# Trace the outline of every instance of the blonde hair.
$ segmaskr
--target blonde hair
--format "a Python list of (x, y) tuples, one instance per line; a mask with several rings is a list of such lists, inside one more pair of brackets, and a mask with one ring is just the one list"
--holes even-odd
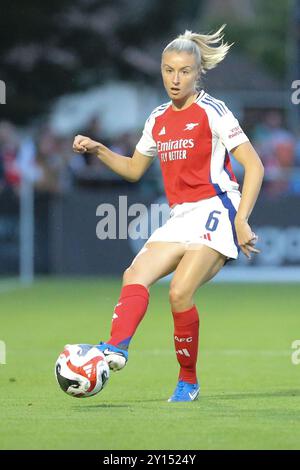
[[(173, 51), (180, 52), (186, 52), (195, 55), (197, 64), (199, 68), (200, 73), (205, 74), (207, 70), (213, 69), (220, 62), (224, 59), (233, 43), (229, 44), (223, 41), (224, 34), (222, 34), (226, 24), (223, 24), (216, 32), (208, 34), (202, 34), (194, 33), (186, 29), (185, 33), (180, 35), (166, 46), (162, 54)], [(217, 47), (215, 45), (221, 42)]]

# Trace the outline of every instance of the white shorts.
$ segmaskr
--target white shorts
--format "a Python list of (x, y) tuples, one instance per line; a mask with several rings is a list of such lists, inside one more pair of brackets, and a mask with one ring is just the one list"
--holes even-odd
[(170, 217), (164, 225), (155, 230), (146, 243), (157, 242), (180, 242), (188, 245), (199, 244), (203, 244), (208, 246), (224, 255), (228, 258), (237, 259), (239, 250), (234, 223), (234, 219), (240, 202), (241, 196), (240, 191), (230, 191), (211, 198), (193, 202), (178, 204), (170, 211)]

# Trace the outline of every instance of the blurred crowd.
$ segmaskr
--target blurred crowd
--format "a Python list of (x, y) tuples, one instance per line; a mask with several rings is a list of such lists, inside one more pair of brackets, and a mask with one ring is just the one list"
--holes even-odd
[(248, 136), (263, 162), (265, 170), (263, 187), (263, 191), (266, 196), (274, 197), (291, 194), (300, 194), (300, 133), (297, 135), (290, 131), (284, 123), (283, 114), (278, 110), (271, 110), (265, 112), (263, 116), (247, 131)]
[[(11, 122), (0, 121), (0, 193), (4, 191), (12, 191), (18, 194), (20, 188), (21, 174), (25, 174), (32, 182), (37, 191), (55, 194), (65, 193), (77, 186), (100, 186), (106, 184), (122, 184), (123, 179), (105, 167), (95, 156), (77, 154), (72, 151), (72, 144), (74, 135), (62, 136), (54, 132), (49, 125), (44, 124), (30, 132), (24, 133)], [(246, 130), (252, 142), (263, 162), (265, 167), (265, 178), (262, 191), (268, 196), (273, 197), (289, 194), (300, 194), (300, 135), (295, 135), (284, 126), (283, 117), (279, 111), (268, 111), (252, 128)], [(92, 117), (84, 129), (77, 130), (79, 133), (101, 142), (117, 153), (126, 156), (131, 156), (141, 132), (125, 133), (114, 139), (108, 139), (102, 134), (101, 123), (98, 118)], [(161, 183), (158, 160), (150, 168), (144, 177), (140, 188), (145, 191), (161, 192)], [(240, 182), (242, 177), (240, 169), (233, 160), (233, 166)]]
[[(102, 164), (95, 155), (73, 153), (72, 146), (75, 134), (64, 136), (54, 132), (48, 124), (44, 124), (31, 131), (24, 133), (9, 121), (0, 121), (0, 191), (11, 191), (17, 194), (20, 189), (21, 175), (24, 175), (32, 181), (36, 191), (57, 194), (65, 193), (77, 186), (84, 186), (93, 187), (124, 183), (124, 180)], [(81, 134), (89, 136), (93, 139), (101, 142), (112, 150), (124, 156), (131, 156), (135, 147), (138, 137), (138, 133), (125, 133), (114, 139), (109, 139), (102, 135), (101, 124), (98, 118), (92, 117), (85, 128), (77, 131)], [(155, 180), (158, 168), (153, 168), (146, 176), (146, 182), (143, 186), (146, 191), (156, 186)]]

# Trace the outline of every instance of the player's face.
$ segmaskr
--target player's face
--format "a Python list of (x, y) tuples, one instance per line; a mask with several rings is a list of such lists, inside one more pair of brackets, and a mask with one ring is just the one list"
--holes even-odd
[(186, 100), (196, 92), (196, 84), (199, 73), (195, 56), (186, 52), (177, 52), (174, 51), (170, 52), (163, 54), (161, 67), (163, 80), (165, 88), (169, 96), (173, 101), (177, 102)]

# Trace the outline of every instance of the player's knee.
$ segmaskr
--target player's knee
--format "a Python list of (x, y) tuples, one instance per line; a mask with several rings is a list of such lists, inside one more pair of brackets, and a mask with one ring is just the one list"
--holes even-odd
[(123, 284), (126, 284), (132, 281), (133, 278), (135, 273), (135, 269), (131, 266), (130, 266), (124, 271), (123, 276)]
[(142, 274), (139, 269), (138, 269), (133, 265), (131, 265), (124, 271), (123, 276), (123, 285), (135, 283), (138, 283), (143, 284), (143, 278)]
[(169, 294), (169, 300), (171, 305), (175, 308), (180, 305), (182, 305), (186, 303), (189, 303), (192, 297), (192, 293), (187, 289), (183, 286), (176, 285), (172, 286), (171, 284)]

